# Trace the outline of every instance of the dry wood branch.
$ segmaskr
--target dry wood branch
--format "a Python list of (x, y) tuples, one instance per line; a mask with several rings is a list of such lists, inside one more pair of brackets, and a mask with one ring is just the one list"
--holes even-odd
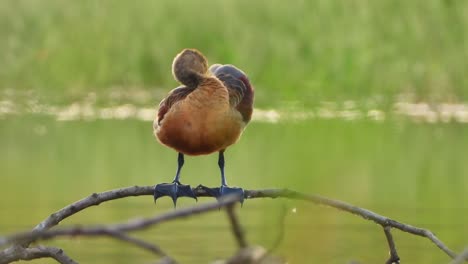
[[(0, 246), (3, 246), (7, 244), (22, 243), (25, 241), (33, 242), (37, 240), (45, 240), (60, 236), (101, 236), (106, 235), (125, 241), (135, 243), (135, 238), (130, 238), (122, 233), (133, 231), (140, 230), (169, 221), (176, 219), (188, 217), (215, 210), (225, 206), (230, 205), (238, 201), (238, 197), (226, 197), (216, 202), (208, 203), (201, 205), (182, 209), (174, 211), (148, 218), (136, 219), (123, 223), (107, 225), (105, 226), (83, 227), (59, 228), (51, 230), (36, 231), (19, 233), (2, 239), (0, 241)], [(153, 246), (151, 249), (154, 253), (160, 254), (163, 252), (159, 249), (155, 249)], [(142, 244), (142, 242), (138, 240), (137, 244)]]
[(366, 220), (372, 221), (384, 227), (392, 227), (408, 233), (427, 238), (431, 241), (444, 252), (453, 259), (458, 255), (455, 252), (451, 250), (429, 230), (405, 224), (378, 214), (366, 209), (362, 208), (337, 200), (330, 199), (319, 195), (308, 195), (286, 189), (269, 189), (265, 190), (261, 190), (249, 191), (250, 196), (245, 198), (257, 198), (264, 197), (277, 198), (281, 197), (308, 201), (316, 204), (325, 205), (360, 216)]
[(284, 239), (285, 231), (285, 221), (287, 214), (287, 206), (283, 205), (279, 218), (278, 226), (277, 230), (279, 231), (277, 236), (274, 241), (271, 247), (263, 252), (258, 258), (258, 262), (263, 264), (265, 260), (265, 263), (288, 263), (277, 258), (272, 259), (269, 257), (273, 256), (273, 252), (277, 249), (283, 240)]
[(284, 204), (280, 213), (279, 219), (278, 226), (277, 230), (279, 230), (278, 234), (271, 247), (269, 248), (267, 253), (270, 254), (277, 249), (283, 240), (285, 235), (285, 222), (287, 214), (287, 208)]
[(232, 231), (240, 249), (245, 248), (248, 246), (247, 242), (245, 238), (245, 234), (243, 229), (240, 224), (239, 220), (234, 210), (234, 206), (235, 205), (231, 204), (227, 206), (226, 207), (226, 211), (231, 224), (231, 227)]
[[(104, 227), (100, 231), (97, 227), (95, 233), (79, 233), (84, 229), (77, 228), (73, 230), (71, 228), (70, 231), (69, 236), (80, 236), (78, 235), (87, 236), (85, 235), (94, 236), (108, 236), (134, 245), (141, 248), (149, 251), (159, 256), (168, 257), (166, 253), (165, 253), (157, 246), (140, 239), (130, 236), (122, 232), (108, 228)], [(67, 234), (62, 234), (65, 235)], [(51, 238), (53, 237), (48, 237)]]
[(460, 264), (466, 261), (467, 259), (468, 261), (468, 247), (452, 261), (451, 264)]
[(23, 260), (30, 260), (42, 258), (53, 258), (58, 262), (64, 264), (78, 264), (65, 253), (61, 248), (39, 246), (35, 247), (25, 248), (19, 245), (15, 245), (7, 249), (3, 252), (1, 252), (5, 254), (0, 254), (0, 263), (9, 263), (14, 261)]
[(156, 245), (152, 244), (140, 239), (133, 237), (121, 232), (115, 232), (112, 236), (117, 239), (136, 245), (136, 246), (147, 250), (152, 252), (157, 255), (162, 256), (168, 257), (168, 255), (161, 250), (161, 248)]
[[(457, 257), (457, 254), (451, 250), (429, 230), (405, 224), (362, 208), (340, 201), (331, 199), (317, 195), (308, 195), (286, 189), (267, 189), (263, 190), (245, 190), (245, 199), (262, 198), (286, 198), (306, 201), (321, 205), (325, 205), (360, 216), (366, 220), (372, 221), (380, 225), (385, 228), (389, 227), (398, 229), (404, 232), (427, 238), (431, 241), (444, 252), (453, 259)], [(153, 195), (154, 186), (147, 186), (141, 187), (135, 186), (105, 192), (98, 194), (95, 193), (90, 196), (65, 207), (51, 215), (35, 227), (32, 232), (19, 234), (3, 239), (0, 238), (0, 247), (13, 242), (22, 241), (22, 246), (26, 247), (33, 241), (40, 238), (44, 240), (48, 236), (66, 235), (69, 231), (57, 229), (45, 232), (50, 228), (56, 225), (66, 218), (91, 206), (99, 205), (99, 203), (131, 196)], [(220, 204), (216, 203), (206, 205), (210, 208), (200, 206), (179, 210), (149, 219), (139, 220), (129, 223), (117, 225), (108, 225), (107, 228), (116, 229), (122, 232), (126, 232), (165, 222), (176, 218), (185, 217), (211, 210), (220, 208)], [(197, 197), (209, 197), (213, 195), (206, 192), (206, 187), (199, 187), (192, 189)], [(11, 248), (11, 247), (0, 252), (0, 260), (4, 256), (5, 252)], [(97, 232), (92, 228), (87, 228), (84, 232)], [(465, 256), (461, 257), (468, 260)], [(228, 201), (232, 204), (234, 201)]]
[[(48, 230), (39, 230), (28, 232), (20, 233), (4, 238), (0, 240), (0, 246), (7, 244), (17, 243), (11, 248), (19, 246), (25, 249), (30, 249), (22, 247), (26, 242), (30, 243), (41, 239), (45, 240), (60, 236), (109, 236), (122, 241), (128, 242), (157, 254), (165, 257), (165, 263), (177, 263), (158, 247), (136, 238), (129, 236), (123, 232), (135, 231), (176, 219), (188, 217), (200, 214), (206, 212), (218, 209), (225, 206), (231, 206), (240, 199), (237, 197), (224, 197), (217, 202), (209, 203), (198, 206), (186, 208), (150, 218), (132, 220), (125, 223), (102, 226), (88, 227), (76, 227)], [(0, 260), (4, 259), (1, 251), (0, 253)], [(13, 256), (10, 261), (18, 260), (18, 258), (14, 259)], [(239, 228), (241, 224), (237, 223)], [(3, 263), (9, 263), (9, 261)], [(8, 251), (9, 249), (4, 250)]]
[(386, 264), (396, 264), (400, 263), (400, 259), (397, 253), (396, 248), (391, 232), (391, 228), (390, 226), (387, 226), (383, 227), (385, 235), (386, 236), (390, 252), (390, 257), (387, 261)]

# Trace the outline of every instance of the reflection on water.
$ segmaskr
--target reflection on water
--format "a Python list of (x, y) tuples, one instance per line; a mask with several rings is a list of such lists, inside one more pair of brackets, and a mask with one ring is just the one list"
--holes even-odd
[[(432, 123), (446, 123), (450, 122), (463, 123), (468, 123), (468, 105), (464, 104), (446, 103), (431, 104), (423, 102), (416, 103), (406, 102), (398, 102), (394, 103), (391, 111), (386, 111), (376, 108), (367, 109), (357, 106), (354, 101), (346, 101), (342, 103), (330, 102), (323, 102), (315, 109), (255, 109), (253, 115), (253, 122), (264, 122), (273, 123), (295, 121), (302, 121), (312, 119), (339, 119), (348, 121), (364, 119), (381, 122), (390, 117), (399, 118), (405, 118), (415, 122)], [(46, 115), (51, 116), (60, 121), (107, 119), (134, 119), (146, 121), (152, 121), (155, 117), (156, 111), (156, 107), (143, 107), (128, 103), (110, 107), (102, 107), (98, 106), (91, 101), (78, 102), (65, 106), (57, 106), (39, 103), (37, 100), (29, 100), (22, 104), (18, 104), (9, 100), (0, 100), (0, 118), (17, 115), (31, 114)]]

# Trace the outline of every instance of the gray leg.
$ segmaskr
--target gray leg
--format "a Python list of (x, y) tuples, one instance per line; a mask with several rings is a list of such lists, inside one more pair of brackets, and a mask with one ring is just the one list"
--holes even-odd
[(175, 177), (172, 183), (163, 183), (155, 185), (154, 196), (155, 203), (157, 199), (164, 196), (168, 196), (172, 198), (175, 208), (178, 197), (189, 197), (193, 198), (197, 200), (197, 198), (193, 192), (192, 188), (188, 185), (184, 185), (180, 183), (179, 178), (180, 180), (180, 173), (182, 168), (184, 164), (184, 156), (181, 152), (178, 155), (178, 165)]

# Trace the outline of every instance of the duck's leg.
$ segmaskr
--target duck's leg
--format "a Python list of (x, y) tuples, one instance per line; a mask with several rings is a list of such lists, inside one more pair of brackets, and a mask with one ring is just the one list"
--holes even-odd
[(176, 206), (177, 198), (180, 197), (189, 197), (197, 199), (190, 185), (184, 185), (179, 182), (180, 177), (180, 173), (182, 168), (184, 164), (184, 156), (181, 152), (178, 155), (178, 165), (175, 178), (172, 183), (168, 183), (156, 184), (154, 192), (154, 197), (155, 203), (158, 198), (165, 196), (170, 196), (174, 203), (174, 207)]
[(234, 187), (228, 187), (224, 171), (225, 160), (224, 159), (224, 150), (223, 150), (219, 152), (218, 163), (220, 169), (221, 175), (221, 186), (219, 189), (219, 195), (216, 197), (218, 198), (222, 196), (234, 194), (232, 195), (238, 195), (240, 198), (240, 202), (243, 203), (244, 199), (244, 191), (242, 188)]
[(244, 191), (242, 188), (234, 187), (229, 187), (227, 184), (226, 178), (224, 172), (224, 167), (225, 163), (224, 158), (224, 150), (223, 150), (219, 152), (218, 163), (220, 169), (221, 175), (221, 186), (219, 187), (211, 188), (201, 185), (198, 186), (197, 189), (200, 189), (206, 192), (212, 196), (218, 198), (216, 199), (220, 199), (222, 196), (231, 195), (236, 195), (238, 196), (241, 203), (242, 204), (244, 200)]

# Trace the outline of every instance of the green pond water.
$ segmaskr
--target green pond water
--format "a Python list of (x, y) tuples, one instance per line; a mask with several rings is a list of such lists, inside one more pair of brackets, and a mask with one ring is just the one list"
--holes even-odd
[[(401, 120), (388, 120), (381, 122), (365, 120), (352, 121), (315, 119), (301, 122), (283, 122), (275, 124), (254, 122), (249, 125), (241, 140), (226, 152), (226, 173), (230, 184), (248, 189), (286, 187), (302, 192), (319, 194), (351, 203), (406, 223), (430, 229), (453, 250), (458, 252), (468, 245), (468, 126), (461, 124), (422, 124)], [(34, 115), (21, 115), (0, 119), (0, 184), (1, 188), (0, 211), (0, 236), (31, 228), (53, 212), (92, 193), (134, 185), (151, 185), (172, 180), (176, 166), (176, 152), (161, 145), (153, 138), (151, 122), (132, 120), (104, 120), (59, 122), (49, 117)], [(245, 229), (249, 243), (270, 247), (280, 233), (281, 211), (287, 207), (284, 229), (285, 236), (275, 253), (288, 259), (290, 263), (348, 263), (353, 260), (363, 263), (383, 263), (387, 258), (387, 245), (381, 227), (351, 214), (298, 201), (263, 199), (248, 200), (238, 211), (241, 223)], [(207, 263), (233, 254), (237, 248), (224, 211), (216, 211), (207, 214), (165, 224), (135, 233), (140, 237), (157, 244), (182, 263)], [(55, 239), (43, 243), (60, 247), (81, 263), (153, 263), (156, 257), (144, 251), (110, 239), (73, 237)], [(86, 210), (62, 222), (61, 226), (115, 223), (138, 217), (152, 216), (173, 210), (170, 199), (162, 199), (155, 205), (150, 195), (113, 201)], [(407, 263), (449, 263), (449, 258), (428, 240), (394, 230), (394, 235), (400, 257)], [(187, 157), (182, 174), (182, 181), (193, 186), (203, 183), (208, 186), (218, 186), (220, 182), (216, 154), (207, 156)], [(196, 205), (195, 200), (179, 199), (178, 208)], [(37, 260), (33, 263), (55, 263), (51, 260)], [(198, 204), (208, 202), (210, 198), (200, 198)]]

